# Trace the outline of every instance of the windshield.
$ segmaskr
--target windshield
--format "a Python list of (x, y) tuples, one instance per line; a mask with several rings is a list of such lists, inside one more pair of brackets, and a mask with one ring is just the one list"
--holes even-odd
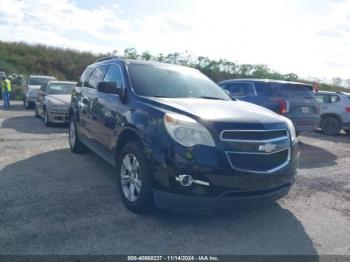
[(50, 78), (36, 77), (31, 77), (28, 84), (31, 85), (40, 85), (40, 86), (47, 83), (48, 82), (52, 80), (54, 80), (54, 78)]
[(223, 90), (201, 73), (198, 71), (193, 69), (181, 67), (172, 67), (137, 64), (131, 64), (129, 67), (129, 71), (131, 82), (135, 92), (139, 95), (154, 97), (177, 98), (200, 98), (213, 99), (232, 100)]
[(50, 85), (47, 91), (47, 94), (52, 95), (56, 95), (71, 94), (72, 91), (75, 85), (73, 84), (54, 84)]

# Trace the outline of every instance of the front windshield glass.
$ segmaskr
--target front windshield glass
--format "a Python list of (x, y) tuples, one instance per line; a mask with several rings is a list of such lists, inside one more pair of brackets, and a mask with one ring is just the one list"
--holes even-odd
[(45, 77), (47, 78), (39, 77), (34, 77), (30, 78), (30, 79), (28, 84), (31, 85), (38, 85), (40, 86), (45, 84), (48, 83), (48, 82), (53, 80), (53, 78), (49, 78)]
[(199, 98), (214, 99), (231, 100), (231, 98), (218, 86), (204, 75), (198, 71), (193, 69), (182, 67), (172, 66), (161, 66), (138, 64), (131, 64), (129, 67), (129, 72), (132, 86), (135, 92), (139, 95), (153, 97), (178, 98)]
[(72, 91), (75, 85), (73, 84), (54, 84), (50, 85), (47, 91), (47, 94), (52, 95), (58, 95), (71, 94)]

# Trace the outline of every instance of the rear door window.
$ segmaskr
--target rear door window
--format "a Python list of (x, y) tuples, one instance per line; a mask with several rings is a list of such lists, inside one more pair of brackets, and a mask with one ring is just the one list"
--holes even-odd
[(318, 101), (321, 103), (336, 103), (340, 101), (340, 100), (339, 96), (335, 95), (325, 94), (317, 94), (316, 96)]
[(317, 94), (316, 97), (318, 101), (318, 102), (323, 103), (329, 103), (330, 99), (330, 95), (324, 94)]
[(252, 83), (247, 83), (241, 82), (243, 83), (230, 83), (225, 85), (224, 88), (226, 90), (230, 93), (231, 96), (235, 97), (239, 97), (250, 96), (255, 95), (255, 92), (254, 87)]
[(86, 86), (88, 81), (87, 81), (93, 70), (93, 67), (87, 67), (81, 76), (80, 80), (77, 85), (78, 86), (83, 87), (81, 86)]

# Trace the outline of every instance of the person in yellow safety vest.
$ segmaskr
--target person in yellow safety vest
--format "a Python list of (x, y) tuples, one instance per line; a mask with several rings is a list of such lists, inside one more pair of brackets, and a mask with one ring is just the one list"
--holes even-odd
[(12, 90), (10, 80), (7, 79), (6, 76), (2, 76), (2, 84), (1, 82), (2, 90), (1, 89), (4, 102), (3, 106), (5, 111), (10, 109), (10, 104), (11, 92)]

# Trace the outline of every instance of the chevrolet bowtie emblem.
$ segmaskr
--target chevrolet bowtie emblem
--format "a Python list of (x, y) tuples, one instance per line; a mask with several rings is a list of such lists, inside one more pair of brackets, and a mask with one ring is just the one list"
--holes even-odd
[(277, 146), (275, 144), (267, 143), (269, 144), (260, 145), (258, 149), (260, 151), (266, 151), (264, 152), (269, 153), (275, 150)]

